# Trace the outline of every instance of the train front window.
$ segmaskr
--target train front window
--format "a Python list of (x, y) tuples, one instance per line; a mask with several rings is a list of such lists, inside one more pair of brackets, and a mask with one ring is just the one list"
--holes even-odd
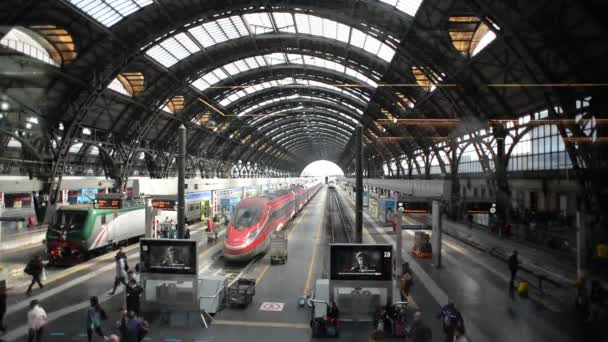
[(233, 226), (238, 230), (240, 230), (253, 225), (261, 219), (263, 212), (262, 208), (255, 208), (249, 207), (247, 208), (237, 208), (232, 221)]
[(66, 211), (60, 210), (55, 213), (52, 226), (55, 229), (66, 229), (69, 231), (75, 231), (79, 230), (83, 228), (87, 217), (87, 211)]

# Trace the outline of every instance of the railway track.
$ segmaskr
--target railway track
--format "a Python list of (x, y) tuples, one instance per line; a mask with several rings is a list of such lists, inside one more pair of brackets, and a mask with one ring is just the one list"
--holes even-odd
[(328, 215), (329, 231), (331, 235), (331, 239), (332, 243), (351, 243), (351, 226), (350, 221), (343, 212), (342, 206), (336, 190), (328, 190), (329, 204), (329, 213)]

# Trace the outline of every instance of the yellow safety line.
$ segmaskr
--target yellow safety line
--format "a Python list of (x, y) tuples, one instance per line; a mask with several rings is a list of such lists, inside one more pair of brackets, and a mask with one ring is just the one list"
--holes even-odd
[(213, 320), (211, 324), (218, 325), (238, 326), (259, 327), (285, 328), (300, 329), (309, 329), (311, 325), (302, 323), (292, 323), (270, 322), (241, 321), (216, 320)]
[(267, 265), (266, 265), (260, 274), (256, 279), (256, 286), (260, 286), (259, 285), (265, 274), (269, 268), (271, 266)]
[(303, 291), (304, 296), (308, 294), (310, 288), (310, 284), (312, 276), (313, 269), (315, 262), (317, 252), (318, 248), (318, 244), (316, 243), (320, 238), (322, 223), (323, 220), (321, 219), (317, 227), (317, 231), (314, 240), (313, 238), (314, 244), (313, 253), (309, 266), (307, 278), (305, 287)]

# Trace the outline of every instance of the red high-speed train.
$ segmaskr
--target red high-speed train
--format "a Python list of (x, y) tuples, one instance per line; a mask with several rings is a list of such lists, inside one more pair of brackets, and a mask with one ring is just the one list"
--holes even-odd
[(228, 260), (235, 261), (245, 261), (250, 260), (259, 254), (267, 252), (270, 247), (270, 232), (283, 229), (287, 224), (306, 204), (321, 187), (320, 182), (303, 186), (297, 186), (285, 191), (270, 194), (265, 196), (245, 199), (239, 202), (230, 221), (224, 244), (223, 256)]

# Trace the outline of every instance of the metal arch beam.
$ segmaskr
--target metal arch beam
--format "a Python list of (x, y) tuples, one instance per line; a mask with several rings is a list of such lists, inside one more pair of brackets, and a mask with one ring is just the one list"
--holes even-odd
[[(288, 125), (292, 123), (300, 123), (305, 124), (309, 120), (315, 123), (320, 123), (334, 127), (336, 126), (336, 122), (327, 118), (326, 116), (317, 114), (307, 114), (309, 115), (299, 117), (295, 116), (285, 116), (277, 118), (277, 120), (270, 122), (264, 126), (257, 129), (260, 133), (264, 135), (268, 133), (272, 132), (276, 129), (284, 125)], [(356, 126), (353, 122), (353, 124), (346, 124), (338, 127), (344, 129), (351, 130), (354, 132)]]
[[(295, 133), (291, 133), (297, 130), (297, 128), (293, 128), (286, 131), (285, 132), (287, 135), (279, 140), (277, 140), (277, 143), (284, 147), (289, 145), (289, 141), (294, 138), (303, 136), (312, 137), (305, 132)], [(317, 127), (316, 135), (321, 135), (326, 133), (338, 140), (343, 142), (346, 146), (348, 143), (349, 137), (340, 133), (341, 134), (337, 134), (329, 128)]]
[(294, 126), (286, 127), (284, 131), (281, 132), (282, 136), (274, 141), (281, 146), (285, 146), (288, 141), (294, 137), (293, 131), (299, 131), (303, 134), (312, 138), (316, 135), (322, 132), (331, 132), (344, 141), (348, 143), (349, 136), (342, 132), (334, 131), (331, 128), (331, 126), (319, 125), (314, 128), (318, 131), (313, 132), (315, 133), (310, 133), (306, 131), (300, 131), (300, 127)]
[(367, 103), (336, 91), (335, 90), (314, 86), (307, 86), (299, 85), (297, 86), (287, 86), (271, 88), (252, 93), (247, 96), (233, 102), (225, 108), (231, 112), (235, 109), (241, 109), (249, 107), (266, 99), (270, 96), (286, 96), (294, 93), (303, 94), (316, 94), (323, 95), (319, 97), (327, 97), (337, 99), (341, 101), (347, 102), (356, 107), (363, 109), (367, 108)]
[[(305, 144), (313, 149), (314, 149), (315, 145), (307, 135), (298, 134), (293, 136), (293, 139), (286, 142), (283, 145), (287, 150), (292, 151), (294, 146), (302, 144)], [(341, 148), (338, 152), (342, 152), (347, 145), (348, 141), (331, 135), (330, 132), (324, 131), (320, 131), (317, 136), (320, 138), (319, 144), (320, 143), (331, 141)]]
[[(300, 65), (275, 65), (271, 74), (265, 68), (246, 71), (234, 76), (230, 79), (222, 80), (213, 87), (206, 91), (208, 96), (219, 99), (224, 97), (245, 85), (251, 85), (259, 83), (291, 77), (301, 79), (317, 81), (329, 84), (356, 84), (361, 81), (349, 75), (345, 75), (334, 70), (317, 68), (307, 68), (303, 69)], [(360, 91), (370, 97), (373, 95), (373, 89), (365, 87), (358, 88), (350, 88), (353, 95)], [(231, 87), (237, 87), (237, 89), (231, 89)]]

